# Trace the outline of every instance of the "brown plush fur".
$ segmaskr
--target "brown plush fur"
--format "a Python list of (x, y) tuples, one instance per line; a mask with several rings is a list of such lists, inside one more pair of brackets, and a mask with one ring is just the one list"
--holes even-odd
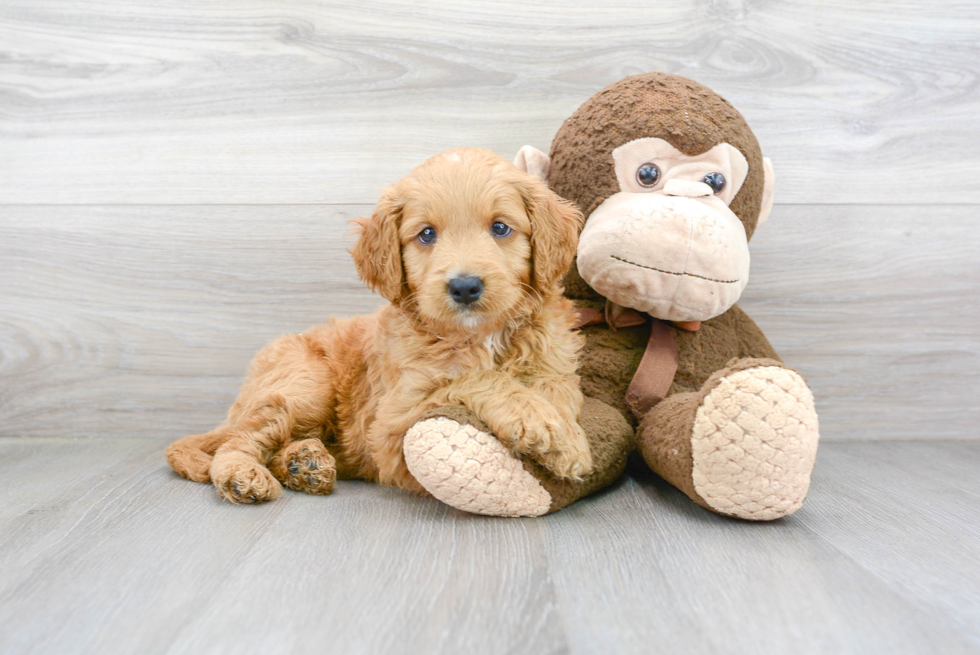
[[(404, 462), (401, 442), (407, 429), (434, 407), (456, 403), (475, 413), (514, 453), (530, 455), (560, 478), (583, 478), (593, 470), (591, 455), (578, 419), (584, 401), (575, 372), (581, 337), (570, 329), (574, 319), (570, 303), (561, 297), (561, 277), (573, 259), (582, 215), (535, 178), (486, 150), (456, 149), (430, 159), (384, 193), (372, 217), (357, 220), (360, 236), (352, 253), (361, 278), (391, 302), (372, 315), (338, 320), (272, 342), (255, 357), (239, 397), (224, 423), (214, 431), (175, 442), (166, 453), (175, 471), (193, 480), (212, 480), (223, 497), (233, 502), (257, 502), (276, 498), (284, 485), (311, 493), (329, 493), (337, 477), (358, 477), (421, 492)], [(446, 288), (449, 278), (462, 274), (480, 276), (485, 286), (480, 300), (465, 308), (451, 300)], [(490, 231), (495, 220), (509, 225), (513, 233), (500, 238)], [(424, 228), (434, 228), (437, 238), (430, 246), (416, 238)]]
[(646, 137), (662, 137), (685, 155), (703, 154), (719, 143), (728, 143), (737, 148), (747, 159), (749, 166), (748, 176), (730, 207), (745, 227), (747, 237), (751, 238), (760, 212), (764, 182), (762, 154), (756, 138), (743, 117), (729, 102), (707, 87), (687, 78), (659, 73), (650, 73), (628, 77), (604, 88), (587, 100), (564, 123), (552, 143), (548, 185), (561, 196), (573, 202), (588, 216), (607, 198), (619, 191), (612, 154), (614, 148), (636, 139)]

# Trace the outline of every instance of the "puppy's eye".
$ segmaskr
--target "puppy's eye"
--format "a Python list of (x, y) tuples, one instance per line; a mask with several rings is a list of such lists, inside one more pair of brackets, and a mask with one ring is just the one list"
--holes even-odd
[(711, 187), (714, 193), (716, 194), (721, 192), (725, 186), (726, 182), (724, 175), (718, 172), (713, 172), (704, 176), (703, 180), (701, 181)]
[(641, 165), (637, 170), (636, 177), (638, 182), (641, 186), (649, 188), (655, 186), (659, 180), (661, 175), (660, 169), (654, 164), (649, 162)]
[(420, 232), (417, 237), (419, 242), (425, 245), (429, 245), (433, 244), (436, 240), (436, 232), (434, 228), (428, 227)]
[(501, 222), (497, 221), (492, 224), (491, 229), (492, 233), (496, 236), (500, 237), (504, 237), (508, 235), (512, 232), (512, 228), (505, 224)]

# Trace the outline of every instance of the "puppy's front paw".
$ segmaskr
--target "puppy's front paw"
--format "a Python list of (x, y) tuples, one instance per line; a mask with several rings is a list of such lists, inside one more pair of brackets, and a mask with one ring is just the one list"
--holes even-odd
[(549, 451), (552, 447), (553, 440), (560, 430), (564, 422), (555, 409), (543, 401), (532, 398), (526, 400), (522, 398), (520, 412), (515, 416), (510, 417), (510, 424), (497, 433), (503, 435), (507, 445), (517, 454), (538, 455)]
[(281, 494), (282, 487), (269, 470), (243, 453), (232, 452), (217, 454), (212, 463), (210, 474), (215, 486), (222, 497), (233, 503), (256, 503), (273, 500)]
[(522, 415), (517, 417), (509, 434), (510, 446), (515, 453), (529, 455), (558, 476), (564, 478), (580, 479), (592, 472), (593, 466), (591, 454), (585, 434), (581, 427), (576, 423), (571, 424), (562, 418), (554, 408), (542, 401), (528, 403), (523, 409)]
[(592, 456), (584, 430), (576, 423), (564, 423), (552, 442), (552, 449), (535, 455), (541, 464), (550, 470), (559, 477), (580, 481), (594, 470)]

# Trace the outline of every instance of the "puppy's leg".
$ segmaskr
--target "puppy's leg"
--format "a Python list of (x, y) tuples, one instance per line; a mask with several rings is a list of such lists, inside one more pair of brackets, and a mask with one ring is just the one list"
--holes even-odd
[(224, 430), (219, 428), (207, 433), (183, 437), (170, 445), (165, 452), (166, 458), (172, 469), (185, 478), (197, 482), (210, 482), (210, 468), (214, 454), (218, 447), (229, 439), (229, 434)]
[(294, 434), (309, 434), (332, 420), (334, 392), (327, 360), (323, 355), (322, 343), (313, 336), (302, 334), (285, 336), (267, 346), (256, 356), (241, 392), (225, 424), (229, 437), (216, 451), (210, 467), (210, 477), (222, 497), (234, 503), (252, 503), (275, 499), (281, 492), (281, 485), (266, 466), (275, 452), (287, 444)]
[(377, 481), (381, 484), (392, 486), (424, 494), (428, 493), (410, 472), (404, 458), (403, 444), (404, 436), (422, 413), (417, 403), (414, 407), (403, 407), (404, 412), (400, 413), (392, 408), (379, 410), (378, 415), (372, 424), (367, 436), (368, 445), (372, 459), (376, 467)]
[(332, 492), (337, 476), (336, 461), (319, 438), (308, 438), (292, 442), (277, 451), (269, 464), (269, 468), (277, 480), (292, 490), (318, 495), (326, 495)]
[(584, 401), (577, 376), (537, 378), (528, 387), (542, 397), (560, 414), (563, 420), (563, 426), (554, 435), (550, 449), (539, 453), (537, 458), (541, 464), (562, 477), (581, 479), (593, 471), (593, 460), (588, 438), (579, 420)]

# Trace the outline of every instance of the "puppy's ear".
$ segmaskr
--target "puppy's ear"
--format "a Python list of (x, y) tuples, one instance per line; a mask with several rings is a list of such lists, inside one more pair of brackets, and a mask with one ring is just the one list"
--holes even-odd
[(371, 216), (353, 220), (358, 239), (351, 252), (360, 278), (371, 288), (393, 304), (397, 304), (401, 300), (403, 289), (403, 271), (399, 233), (399, 228), (401, 221), (402, 203), (397, 200), (392, 189), (386, 189)]
[(545, 183), (535, 176), (526, 174), (522, 193), (526, 209), (531, 225), (532, 269), (532, 285), (543, 294), (560, 294), (562, 290), (560, 284), (563, 277), (570, 267), (576, 252), (579, 234), (584, 222), (583, 215), (573, 204), (563, 199), (547, 187)]

